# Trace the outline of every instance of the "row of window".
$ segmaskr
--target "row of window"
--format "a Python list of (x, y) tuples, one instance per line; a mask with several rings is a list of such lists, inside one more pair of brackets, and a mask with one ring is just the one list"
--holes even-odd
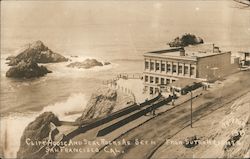
[[(161, 63), (161, 67), (160, 68), (160, 63), (157, 63), (145, 61), (145, 69), (149, 69), (150, 67), (150, 71), (154, 70), (154, 66), (155, 66), (155, 70), (157, 71), (159, 70), (169, 72), (171, 72), (171, 65), (169, 64), (165, 65), (165, 63)], [(177, 70), (178, 69), (178, 73), (181, 74), (183, 73), (183, 66), (181, 65), (178, 66), (178, 68), (177, 67), (176, 63), (175, 65), (174, 63), (172, 66), (172, 71), (173, 73), (177, 73)], [(189, 68), (188, 66), (184, 66), (184, 75), (185, 75), (189, 74)], [(195, 73), (195, 67), (191, 66), (190, 70), (190, 75), (194, 75)]]
[[(151, 94), (158, 93), (159, 92), (159, 88), (149, 87), (149, 93)], [(148, 88), (146, 85), (145, 87), (146, 91)]]
[(171, 83), (176, 81), (173, 79), (172, 78), (172, 82), (169, 78), (164, 78), (149, 76), (145, 75), (144, 81), (146, 82), (158, 84), (170, 84)]

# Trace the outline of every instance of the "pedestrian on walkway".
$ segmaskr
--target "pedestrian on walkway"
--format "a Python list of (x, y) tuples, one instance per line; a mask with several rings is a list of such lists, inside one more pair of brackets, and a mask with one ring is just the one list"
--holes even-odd
[(172, 97), (172, 106), (174, 106), (175, 99)]
[(155, 112), (156, 108), (155, 110), (155, 106), (154, 104), (152, 108), (153, 109), (152, 113), (153, 111), (153, 116), (157, 115), (156, 114)]
[(150, 115), (152, 115), (153, 110), (153, 106), (151, 104), (149, 111), (150, 111)]

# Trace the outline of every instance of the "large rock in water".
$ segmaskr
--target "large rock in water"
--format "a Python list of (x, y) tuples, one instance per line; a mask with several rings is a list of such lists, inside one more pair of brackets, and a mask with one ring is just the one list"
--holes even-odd
[(201, 43), (203, 43), (203, 39), (192, 34), (185, 34), (180, 37), (176, 37), (173, 41), (168, 43), (169, 46), (172, 47), (185, 47), (189, 45), (203, 44)]
[(10, 57), (6, 59), (10, 61), (6, 63), (9, 64), (11, 66), (17, 65), (20, 61), (24, 61), (26, 62), (30, 60), (31, 60), (37, 63), (48, 63), (61, 62), (68, 61), (68, 59), (61, 55), (52, 51), (40, 41), (36, 41), (35, 43), (29, 44), (27, 48), (15, 57)]
[(95, 59), (87, 59), (82, 62), (77, 62), (71, 63), (68, 65), (67, 66), (67, 67), (71, 67), (82, 68), (87, 69), (97, 66), (103, 66), (103, 64)]
[(81, 117), (76, 120), (77, 122), (81, 122), (85, 120), (101, 117), (109, 114), (110, 113), (111, 113), (115, 106), (117, 101), (117, 93), (116, 91), (106, 87), (103, 87), (98, 89), (94, 92), (91, 97), (87, 104), (87, 105)]
[(29, 78), (40, 77), (46, 75), (48, 73), (52, 73), (46, 67), (42, 66), (38, 66), (38, 64), (32, 61), (26, 61), (28, 62), (21, 61), (16, 65), (11, 67), (6, 73), (6, 77), (19, 78)]
[[(44, 153), (38, 153), (38, 150), (43, 146), (41, 145), (28, 145), (27, 143), (38, 141), (48, 141), (51, 130), (52, 132), (51, 123), (52, 123), (56, 126), (60, 126), (60, 122), (58, 118), (51, 112), (45, 112), (40, 115), (32, 122), (26, 127), (24, 131), (20, 141), (20, 145), (19, 149), (17, 153), (17, 158), (22, 158), (20, 159), (29, 158), (42, 158), (44, 155)], [(53, 156), (50, 156), (50, 158), (53, 158)], [(52, 136), (51, 136), (52, 138), (54, 137)]]

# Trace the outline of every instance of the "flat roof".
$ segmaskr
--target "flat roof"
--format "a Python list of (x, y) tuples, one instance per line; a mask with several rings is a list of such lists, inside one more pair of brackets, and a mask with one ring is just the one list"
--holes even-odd
[[(199, 58), (211, 56), (217, 55), (225, 53), (230, 53), (228, 52), (221, 52), (218, 47), (213, 44), (207, 43), (209, 44), (203, 44), (188, 46), (183, 48), (181, 47), (175, 47), (171, 48), (171, 47), (168, 48), (163, 50), (153, 51), (145, 53), (144, 52), (144, 56), (158, 57), (167, 58), (179, 59), (188, 60), (195, 60), (196, 62), (197, 58)], [(185, 51), (184, 55), (185, 56), (181, 55), (181, 52), (184, 48), (184, 52)], [(214, 52), (215, 51), (217, 52)]]
[(173, 52), (178, 52), (183, 48), (181, 47), (169, 47), (163, 50), (153, 51), (147, 53), (154, 53), (161, 54)]
[(144, 53), (144, 56), (154, 57), (159, 58), (159, 57), (161, 58), (165, 58), (178, 59), (189, 60), (193, 61), (197, 61), (197, 56), (182, 56), (178, 55), (181, 53), (179, 52), (171, 52), (171, 54), (169, 53), (163, 53), (159, 54), (155, 53)]

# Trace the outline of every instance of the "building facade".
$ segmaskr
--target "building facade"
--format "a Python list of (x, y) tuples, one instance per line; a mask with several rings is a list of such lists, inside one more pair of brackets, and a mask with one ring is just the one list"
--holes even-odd
[(231, 60), (231, 52), (222, 52), (216, 47), (213, 44), (210, 52), (209, 50), (204, 51), (200, 51), (200, 48), (195, 50), (195, 48), (171, 48), (164, 50), (149, 52), (144, 54), (144, 70), (143, 74), (144, 86), (144, 91), (148, 91), (151, 95), (163, 89), (169, 84), (175, 82), (176, 80), (188, 78), (197, 79), (202, 81), (210, 80), (213, 78), (218, 78), (218, 76), (222, 76), (226, 73), (226, 69), (230, 68)]

